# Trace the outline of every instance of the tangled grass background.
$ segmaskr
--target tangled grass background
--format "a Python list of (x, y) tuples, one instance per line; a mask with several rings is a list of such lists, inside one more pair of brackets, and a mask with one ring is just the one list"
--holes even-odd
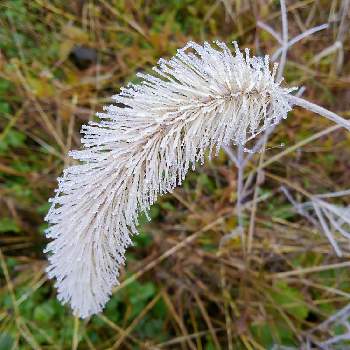
[[(46, 202), (56, 186), (56, 178), (71, 161), (67, 156), (68, 149), (79, 148), (79, 130), (126, 81), (137, 81), (136, 72), (149, 70), (160, 57), (170, 57), (189, 40), (201, 41), (217, 39), (227, 42), (235, 40), (258, 55), (276, 53), (283, 40), (279, 1), (124, 1), (50, 2), (3, 1), (0, 14), (0, 126), (0, 214), (1, 273), (0, 306), (0, 349), (88, 349), (272, 349), (343, 349), (349, 346), (349, 242), (345, 235), (337, 237), (337, 246), (343, 255), (338, 258), (321, 227), (314, 223), (310, 207), (338, 225), (343, 225), (336, 216), (348, 217), (322, 204), (326, 199), (339, 206), (348, 206), (347, 192), (321, 199), (312, 195), (349, 189), (349, 135), (339, 127), (300, 109), (295, 109), (287, 120), (271, 134), (264, 152), (248, 156), (243, 176), (246, 180), (245, 198), (241, 199), (242, 222), (238, 224), (234, 211), (236, 201), (237, 171), (229, 152), (205, 163), (197, 172), (188, 175), (182, 188), (165, 196), (151, 208), (152, 223), (141, 217), (136, 244), (127, 254), (127, 267), (121, 273), (121, 284), (116, 289), (104, 313), (83, 321), (71, 316), (69, 310), (56, 301), (55, 290), (45, 274), (46, 260), (41, 252), (45, 244), (43, 219), (48, 209)], [(289, 39), (326, 22), (329, 27), (292, 46), (284, 58), (286, 62), (284, 76), (289, 86), (305, 86), (305, 97), (349, 119), (349, 1), (306, 1), (287, 1)], [(241, 224), (248, 236), (226, 235)]]

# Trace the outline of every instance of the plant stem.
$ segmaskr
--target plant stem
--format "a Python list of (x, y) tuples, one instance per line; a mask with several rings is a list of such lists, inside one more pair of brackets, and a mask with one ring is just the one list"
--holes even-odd
[[(294, 38), (287, 42), (287, 47), (288, 49), (295, 44), (307, 37), (317, 32), (328, 28), (330, 26), (326, 23), (309, 29), (302, 33), (294, 37)], [(273, 54), (271, 58), (273, 62), (274, 61), (277, 60), (279, 56), (282, 52), (283, 51), (283, 47), (277, 49), (275, 53)]]
[(237, 179), (237, 201), (236, 205), (237, 211), (237, 215), (238, 227), (241, 231), (243, 234), (243, 227), (242, 206), (243, 195), (244, 167), (244, 156), (243, 158), (244, 152), (243, 145), (238, 145), (237, 148), (237, 168), (238, 172)]
[(350, 121), (349, 121), (330, 111), (324, 108), (306, 100), (292, 95), (291, 96), (290, 94), (289, 99), (293, 104), (306, 109), (322, 116), (332, 121), (350, 131)]
[(259, 161), (259, 165), (256, 178), (256, 182), (254, 190), (252, 207), (251, 211), (249, 227), (247, 243), (247, 254), (249, 255), (251, 252), (252, 248), (254, 231), (255, 227), (255, 220), (257, 207), (257, 203), (259, 188), (260, 179), (262, 174), (262, 171), (261, 166), (263, 162), (265, 154), (266, 146), (269, 135), (271, 135), (270, 134), (267, 129), (261, 139), (262, 140), (262, 144), (260, 148), (262, 148), (262, 150)]
[(280, 0), (281, 13), (282, 21), (282, 48), (281, 46), (282, 51), (277, 74), (277, 80), (281, 79), (283, 74), (287, 56), (288, 46), (288, 25), (287, 10), (285, 0)]

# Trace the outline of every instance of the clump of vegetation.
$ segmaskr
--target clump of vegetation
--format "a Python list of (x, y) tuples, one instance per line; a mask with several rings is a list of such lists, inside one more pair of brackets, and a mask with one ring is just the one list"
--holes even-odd
[[(190, 172), (181, 189), (166, 195), (151, 208), (152, 224), (141, 216), (135, 246), (127, 255), (127, 267), (121, 274), (121, 283), (116, 289), (104, 313), (84, 322), (74, 318), (54, 299), (55, 291), (45, 274), (46, 261), (41, 252), (45, 244), (43, 218), (47, 212), (46, 199), (52, 195), (57, 175), (72, 161), (66, 156), (69, 149), (79, 147), (78, 129), (91, 118), (112, 92), (129, 80), (137, 82), (136, 71), (146, 69), (159, 57), (169, 57), (190, 38), (197, 41), (219, 38), (226, 42), (236, 40), (257, 52), (277, 53), (286, 62), (285, 79), (290, 86), (306, 86), (305, 97), (345, 117), (349, 116), (346, 93), (348, 65), (345, 59), (349, 48), (344, 29), (347, 25), (346, 2), (302, 2), (287, 5), (288, 30), (278, 35), (279, 3), (248, 4), (233, 1), (207, 3), (203, 1), (109, 2), (68, 4), (60, 1), (46, 3), (38, 0), (31, 4), (21, 1), (8, 1), (1, 5), (1, 53), (0, 108), (2, 113), (0, 141), (1, 211), (0, 227), (2, 288), (0, 292), (1, 322), (0, 348), (127, 348), (256, 349), (294, 347), (344, 348), (347, 344), (349, 275), (347, 258), (349, 254), (347, 200), (347, 177), (349, 136), (336, 125), (329, 126), (326, 120), (312, 118), (310, 113), (300, 110), (293, 111), (283, 127), (277, 127), (267, 142), (267, 132), (258, 142), (261, 152), (245, 154), (244, 166), (237, 169), (233, 163), (242, 164), (242, 151), (234, 155), (230, 149), (204, 164), (196, 175)], [(293, 44), (285, 35), (289, 32), (289, 38), (305, 38), (289, 51), (277, 49)], [(343, 253), (343, 260), (331, 251), (327, 236), (338, 253)], [(314, 27), (323, 32), (313, 35), (306, 29)], [(236, 202), (240, 203), (238, 220), (234, 212)], [(239, 198), (234, 194), (240, 185)]]

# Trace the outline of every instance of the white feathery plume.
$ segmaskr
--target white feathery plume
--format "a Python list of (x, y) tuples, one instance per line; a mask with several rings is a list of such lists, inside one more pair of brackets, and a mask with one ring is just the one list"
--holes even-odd
[(159, 194), (169, 192), (182, 182), (190, 166), (194, 167), (197, 161), (203, 162), (206, 150), (218, 152), (221, 147), (230, 143), (243, 145), (258, 134), (287, 117), (293, 103), (298, 104), (289, 93), (294, 89), (282, 88), (279, 81), (275, 82), (276, 64), (270, 72), (268, 55), (263, 58), (251, 57), (247, 48), (244, 56), (234, 42), (235, 52), (231, 52), (224, 43), (216, 42), (218, 48), (213, 48), (207, 42), (203, 46), (190, 42), (169, 60), (160, 59), (154, 75), (138, 74), (143, 80), (139, 85), (130, 84), (113, 98), (116, 104), (105, 107), (105, 113), (98, 113), (100, 120), (83, 126), (82, 150), (72, 151), (69, 155), (81, 162), (64, 170), (62, 177), (58, 179), (58, 188), (46, 219), (50, 224), (46, 236), (52, 240), (46, 248), (50, 264), (47, 269), (49, 277), (56, 279), (59, 301), (69, 303), (75, 315), (85, 318), (102, 310), (116, 284), (120, 266), (124, 263), (125, 250), (131, 243), (130, 235), (137, 233), (137, 218), (141, 210), (146, 213)]

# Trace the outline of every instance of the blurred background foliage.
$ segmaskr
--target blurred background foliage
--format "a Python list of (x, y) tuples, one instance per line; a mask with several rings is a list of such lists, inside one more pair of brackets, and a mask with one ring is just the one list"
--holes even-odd
[[(71, 161), (67, 156), (68, 149), (80, 147), (79, 129), (128, 81), (137, 81), (136, 72), (150, 70), (160, 57), (170, 57), (190, 39), (200, 41), (220, 39), (226, 42), (237, 40), (241, 47), (250, 47), (256, 55), (273, 52), (279, 45), (272, 36), (255, 25), (258, 18), (280, 31), (279, 1), (261, 0), (104, 0), (49, 1), (2, 0), (0, 4), (0, 297), (0, 349), (228, 349), (270, 349), (275, 346), (300, 348), (306, 333), (317, 342), (345, 332), (341, 327), (328, 327), (309, 333), (312, 329), (350, 301), (349, 244), (341, 242), (345, 255), (338, 259), (325, 237), (297, 214), (278, 188), (283, 183), (297, 184), (311, 193), (319, 193), (348, 188), (350, 169), (350, 136), (341, 130), (332, 131), (304, 147), (291, 150), (291, 146), (330, 126), (329, 122), (296, 109), (270, 139), (265, 158), (275, 160), (266, 164), (261, 182), (251, 258), (243, 255), (241, 238), (231, 239), (224, 247), (220, 247), (220, 239), (235, 227), (235, 169), (224, 154), (200, 167), (198, 172), (189, 174), (182, 188), (160, 199), (151, 211), (152, 223), (140, 217), (140, 235), (134, 238), (135, 245), (127, 254), (127, 265), (121, 275), (121, 284), (116, 290), (104, 313), (85, 321), (77, 320), (56, 299), (53, 283), (45, 275), (46, 260), (42, 251), (46, 243), (44, 216), (48, 209), (47, 201), (56, 186), (56, 178)], [(289, 86), (307, 86), (305, 97), (346, 117), (350, 117), (350, 36), (343, 37), (343, 64), (339, 65), (338, 50), (315, 61), (316, 55), (334, 43), (339, 34), (342, 0), (291, 0), (287, 2), (290, 37), (294, 36), (315, 25), (329, 22), (330, 28), (296, 45), (289, 51), (285, 79)], [(249, 227), (249, 200), (245, 225)], [(256, 160), (250, 163), (250, 170), (257, 166)]]

